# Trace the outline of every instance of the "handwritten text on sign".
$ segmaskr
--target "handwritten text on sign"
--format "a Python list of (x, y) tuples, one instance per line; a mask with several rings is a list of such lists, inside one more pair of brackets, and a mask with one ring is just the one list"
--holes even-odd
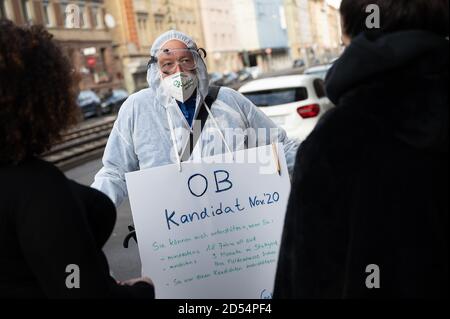
[[(278, 146), (281, 174), (277, 173), (276, 166), (271, 146), (236, 152), (257, 152), (259, 160), (253, 163), (215, 164), (183, 163), (182, 172), (178, 172), (176, 164), (130, 173), (126, 176), (134, 222), (136, 227), (143, 270), (143, 275), (148, 276), (154, 280), (157, 298), (268, 298), (272, 294), (285, 211), (290, 188), (289, 179), (282, 147)], [(272, 174), (261, 174), (261, 163), (269, 163)]]

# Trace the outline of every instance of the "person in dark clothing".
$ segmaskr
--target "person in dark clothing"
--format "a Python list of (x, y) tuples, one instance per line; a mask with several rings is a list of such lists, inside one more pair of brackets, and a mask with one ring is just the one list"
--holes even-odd
[(50, 34), (41, 27), (21, 28), (6, 20), (0, 20), (0, 177), (2, 182), (0, 188), (0, 298), (154, 298), (154, 287), (149, 278), (142, 278), (120, 283), (110, 276), (108, 264), (102, 248), (111, 234), (116, 218), (115, 206), (107, 196), (98, 191), (69, 180), (55, 166), (40, 159), (39, 155), (50, 147), (52, 143), (60, 137), (61, 131), (75, 123), (79, 113), (75, 100), (75, 79), (69, 62), (51, 38)]
[[(340, 8), (347, 48), (328, 73), (326, 83), (328, 96), (336, 104), (336, 108), (326, 114), (303, 144), (297, 155), (292, 188), (287, 211), (275, 283), (274, 298), (439, 298), (448, 297), (448, 76), (449, 69), (448, 16), (448, 0), (343, 0)], [(381, 30), (365, 30), (365, 7), (370, 4), (378, 4), (381, 15)]]

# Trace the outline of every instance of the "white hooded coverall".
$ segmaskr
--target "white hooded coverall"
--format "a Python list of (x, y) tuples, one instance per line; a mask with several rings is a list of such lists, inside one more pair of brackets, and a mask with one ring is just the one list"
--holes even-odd
[[(180, 158), (175, 152), (175, 147), (180, 155), (188, 142), (190, 127), (176, 102), (163, 88), (159, 70), (156, 64), (152, 64), (147, 72), (148, 88), (131, 95), (122, 105), (108, 140), (103, 157), (103, 167), (96, 175), (92, 186), (109, 196), (118, 207), (128, 195), (124, 173), (176, 163)], [(283, 144), (289, 170), (292, 174), (298, 142), (288, 139), (284, 130), (278, 127), (262, 112), (251, 102), (241, 94), (229, 88), (222, 87), (215, 102), (210, 109), (213, 119), (209, 116), (201, 135), (194, 149), (191, 159), (197, 156), (203, 157), (221, 154), (227, 152), (228, 145), (233, 152), (250, 147), (267, 145), (273, 142), (279, 142)], [(197, 50), (197, 46), (189, 36), (177, 31), (168, 31), (160, 36), (154, 43), (150, 51), (153, 57), (167, 41), (178, 40), (182, 42), (190, 49)], [(197, 89), (196, 115), (208, 92), (209, 81), (206, 66), (201, 58), (195, 71), (199, 81)], [(262, 134), (256, 134), (257, 145), (249, 146), (247, 133), (250, 129), (257, 130), (261, 128), (268, 129)], [(233, 129), (234, 134), (241, 131), (241, 138), (237, 138), (231, 134), (227, 134), (227, 129)], [(222, 133), (220, 137), (212, 132), (217, 132), (219, 126)], [(275, 136), (269, 132), (271, 128), (276, 130)], [(222, 135), (225, 139), (226, 143), (220, 140)]]

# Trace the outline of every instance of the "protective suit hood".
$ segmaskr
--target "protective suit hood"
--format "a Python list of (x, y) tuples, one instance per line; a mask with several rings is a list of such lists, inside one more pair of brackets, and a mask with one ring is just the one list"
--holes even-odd
[[(160, 105), (166, 108), (171, 104), (176, 103), (174, 100), (163, 87), (159, 69), (155, 63), (149, 66), (147, 73), (147, 80), (153, 96), (155, 96)], [(197, 51), (198, 47), (192, 38), (181, 32), (174, 30), (170, 30), (159, 36), (154, 42), (151, 48), (150, 53), (151, 56), (155, 56), (160, 49), (169, 41), (173, 40), (177, 40), (183, 43), (190, 49)], [(209, 80), (206, 66), (203, 59), (199, 59), (196, 71), (196, 75), (198, 79), (197, 98), (197, 107), (204, 99), (208, 93)]]

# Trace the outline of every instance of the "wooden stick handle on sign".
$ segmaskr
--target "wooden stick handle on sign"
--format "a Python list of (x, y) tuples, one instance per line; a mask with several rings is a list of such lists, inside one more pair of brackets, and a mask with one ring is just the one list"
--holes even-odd
[(272, 143), (273, 154), (275, 161), (277, 169), (278, 174), (281, 176), (281, 169), (280, 165), (279, 158), (276, 145), (275, 143)]

